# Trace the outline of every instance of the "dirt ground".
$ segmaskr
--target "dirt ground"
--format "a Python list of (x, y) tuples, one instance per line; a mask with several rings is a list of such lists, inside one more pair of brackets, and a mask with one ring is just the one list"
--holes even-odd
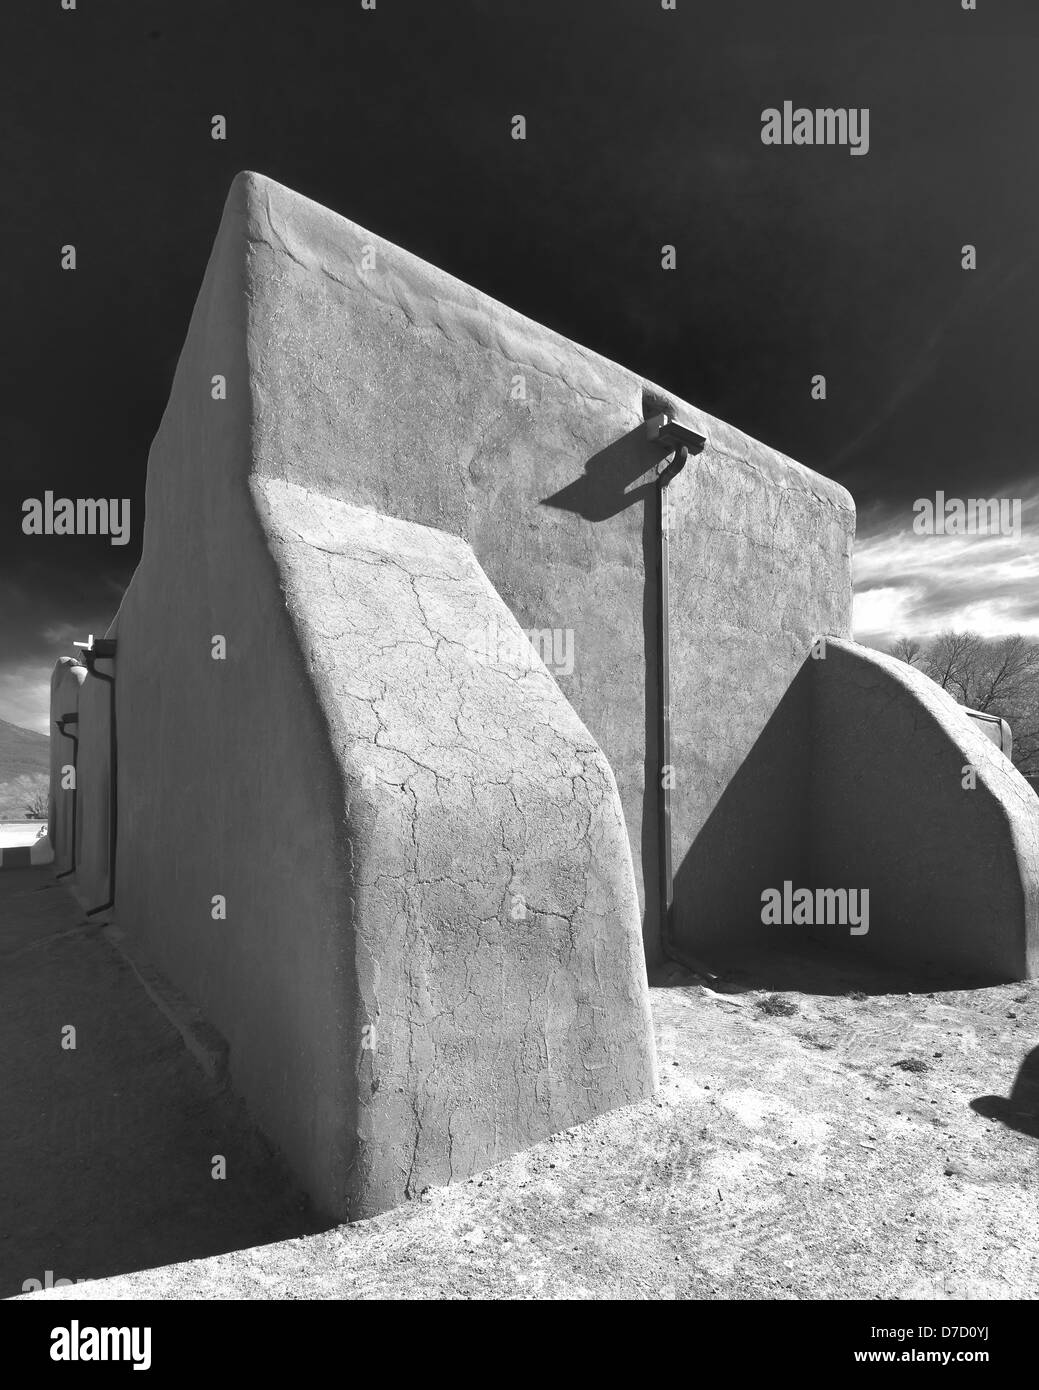
[[(0, 1147), (0, 1297), (20, 1293), (29, 1280), (97, 1277), (273, 1240), (308, 1229), (307, 1209), (236, 1103), (204, 1076), (122, 957), (46, 868), (0, 871), (0, 1096), (3, 1102)], [(235, 1182), (213, 1181), (211, 1157), (223, 1153)]]
[[(0, 948), (4, 963), (0, 1030), (8, 1076), (0, 1198), (4, 1211), (0, 1261), (6, 1295), (39, 1269), (90, 1282), (31, 1296), (85, 1298), (236, 1298), (1035, 1299), (1039, 1294), (1039, 991), (1035, 983), (945, 992), (803, 959), (743, 965), (740, 971), (670, 969), (652, 990), (661, 1072), (659, 1096), (542, 1143), (472, 1179), (365, 1222), (323, 1231), (232, 1101), (206, 1081), (121, 959), (42, 870), (0, 876)], [(60, 1022), (90, 1020), (105, 1039), (92, 1063), (72, 1073), (55, 1040)], [(64, 1156), (71, 1114), (89, 1116), (103, 1099), (109, 1123), (82, 1126), (74, 1157)], [(232, 1153), (224, 1182), (209, 1177), (210, 1154)]]

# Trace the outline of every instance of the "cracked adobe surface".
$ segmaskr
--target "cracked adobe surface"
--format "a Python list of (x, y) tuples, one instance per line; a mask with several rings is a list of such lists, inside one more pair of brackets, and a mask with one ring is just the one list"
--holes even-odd
[(470, 1174), (542, 1136), (652, 1092), (654, 1081), (645, 973), (630, 853), (614, 779), (607, 763), (462, 540), (330, 500), (292, 484), (266, 479), (252, 485), (282, 577), (286, 601), (326, 714), (343, 773), (355, 909), (359, 1011), (355, 1031), (374, 1024), (375, 1046), (358, 1049), (360, 1199), (366, 1210), (381, 1209), (430, 1185)]

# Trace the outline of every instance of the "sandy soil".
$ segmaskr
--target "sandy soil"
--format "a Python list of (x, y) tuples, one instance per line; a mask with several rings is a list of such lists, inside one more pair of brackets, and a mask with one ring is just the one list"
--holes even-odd
[[(29, 1108), (9, 1080), (4, 1092), (20, 1106), (4, 1145), (4, 1293), (17, 1293), (21, 1277), (49, 1267), (74, 1278), (121, 1275), (33, 1297), (112, 1298), (928, 1298), (1035, 1299), (1039, 1294), (1039, 986), (940, 991), (804, 960), (771, 961), (715, 974), (672, 968), (652, 989), (662, 1077), (659, 1097), (560, 1135), (466, 1183), (431, 1191), (397, 1211), (351, 1226), (320, 1231), (273, 1155), (253, 1137), (230, 1098), (210, 1088), (110, 945), (87, 929), (63, 891), (41, 889), (47, 871), (26, 872), (22, 899), (1, 895), (4, 1054), (10, 1066), (12, 1026), (30, 1030), (15, 1065), (33, 1086)], [(103, 1022), (105, 1043), (89, 1076), (81, 1067), (73, 1082), (55, 1040), (58, 1024), (76, 1016)], [(110, 1123), (80, 1139), (75, 1162), (59, 1157), (71, 1107), (87, 1115), (104, 1091)], [(12, 924), (29, 906), (37, 912), (35, 938), (13, 945)], [(207, 1157), (233, 1145), (227, 1182), (210, 1180)], [(34, 993), (58, 1001), (42, 1023), (29, 1007)], [(33, 1175), (16, 1183), (12, 1206), (11, 1165)], [(32, 1105), (51, 1119), (33, 1123)]]

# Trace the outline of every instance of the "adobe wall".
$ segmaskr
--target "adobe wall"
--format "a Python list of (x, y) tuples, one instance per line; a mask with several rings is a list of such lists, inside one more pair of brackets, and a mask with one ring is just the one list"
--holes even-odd
[[(112, 897), (109, 871), (112, 783), (110, 753), (111, 690), (107, 682), (95, 676), (86, 675), (80, 684), (79, 706), (79, 757), (77, 767), (78, 810), (77, 825), (76, 872), (69, 881), (87, 912), (106, 903)], [(98, 663), (98, 669), (106, 674), (112, 674), (112, 663), (103, 661)], [(107, 635), (114, 635), (117, 629), (113, 623)]]
[[(686, 858), (750, 748), (774, 719), (793, 669), (818, 631), (847, 631), (853, 508), (844, 490), (271, 181), (244, 174), (233, 185), (149, 463), (144, 555), (118, 614), (119, 842), (115, 913), (130, 942), (197, 1004), (228, 1041), (232, 1081), (326, 1210), (355, 1215), (395, 1201), (419, 1181), (458, 1176), (560, 1126), (650, 1092), (653, 1068), (642, 956), (630, 946), (643, 896), (647, 956), (662, 951), (656, 903), (655, 759), (655, 537), (650, 501), (664, 447), (647, 442), (643, 418), (665, 407), (708, 436), (708, 447), (676, 485), (673, 582), (676, 763), (676, 865)], [(349, 524), (357, 508), (418, 528), (440, 559), (465, 542), (473, 602), (463, 646), (485, 632), (555, 632), (559, 657), (528, 755), (561, 739), (585, 750), (596, 766), (554, 785), (527, 775), (520, 803), (488, 804), (479, 766), (444, 800), (451, 778), (415, 746), (433, 781), (392, 793), (355, 771), (357, 729), (343, 721), (369, 649), (346, 620), (358, 565), (335, 577), (336, 602), (316, 603), (336, 535), (299, 553), (275, 496)], [(398, 1027), (445, 1015), (435, 1001), (453, 996), (479, 978), (463, 1036), (493, 1050), (516, 1030), (524, 1065), (508, 1084), (488, 1073), (475, 1111), (460, 1103), (458, 1088), (481, 1054), (446, 1045), (431, 1073), (418, 1050), (405, 1066), (396, 1035), (390, 1068), (399, 1092), (369, 1074), (363, 1029), (384, 1019), (380, 979), (389, 986)], [(402, 808), (416, 794), (440, 854), (441, 884), (408, 865), (392, 895), (367, 883), (366, 836), (383, 815), (403, 834)], [(539, 918), (522, 962), (497, 879), (493, 904), (467, 865), (490, 865), (517, 833)], [(451, 682), (398, 713), (399, 739), (452, 715), (456, 742), (467, 721)], [(774, 858), (792, 843), (790, 805), (752, 798), (755, 837)], [(710, 866), (677, 882), (681, 901), (723, 903), (730, 880)], [(532, 716), (515, 687), (499, 715), (504, 748), (487, 745), (488, 767)], [(429, 914), (459, 921), (459, 939), (432, 950), (422, 927)], [(104, 834), (100, 766), (88, 765), (91, 835)], [(92, 679), (84, 703), (100, 751), (103, 685)], [(582, 901), (565, 884), (572, 854), (589, 855)], [(387, 660), (398, 637), (391, 626), (366, 636)], [(401, 963), (418, 959), (427, 973), (417, 982)], [(537, 826), (559, 822), (538, 851)], [(568, 792), (569, 821), (551, 801)], [(779, 786), (792, 755), (768, 775)], [(397, 676), (376, 694), (392, 702)], [(93, 844), (84, 865), (106, 864)], [(427, 975), (443, 957), (452, 973)], [(379, 832), (390, 860), (395, 836)]]
[(690, 461), (670, 486), (670, 539), (671, 735), (674, 901), (668, 952), (693, 962), (721, 951), (731, 958), (760, 932), (760, 885), (803, 876), (807, 868), (809, 788), (813, 745), (810, 702), (802, 671), (817, 636), (848, 634), (851, 608), (850, 562), (855, 519), (852, 501), (843, 490), (716, 422), (710, 422), (712, 447)]
[[(634, 875), (621, 806), (610, 765), (529, 646), (464, 541), (340, 503), (292, 484), (266, 479), (254, 483), (255, 496), (346, 786), (356, 1011), (341, 1046), (361, 1038), (356, 1076), (359, 1210), (380, 1211), (431, 1184), (469, 1175), (549, 1134), (654, 1092), (654, 1051)], [(481, 636), (493, 628), (499, 640), (486, 645)]]
[[(869, 951), (982, 968), (996, 978), (1034, 973), (1039, 804), (990, 743), (922, 676), (848, 643), (854, 506), (845, 490), (266, 178), (246, 173), (233, 184), (149, 464), (144, 554), (116, 620), (119, 826), (116, 915), (130, 947), (159, 968), (227, 1039), (232, 1082), (322, 1207), (343, 1218), (373, 1213), (430, 1183), (461, 1177), (559, 1128), (651, 1093), (655, 1081), (644, 963), (762, 943), (761, 890), (785, 881), (871, 888)], [(709, 441), (670, 487), (674, 919), (664, 944), (656, 896), (656, 536), (651, 501), (664, 446), (647, 441), (643, 418), (665, 408)], [(97, 904), (108, 898), (108, 686), (90, 677), (80, 691), (79, 891)], [(979, 791), (954, 795), (946, 776), (958, 756), (979, 765)], [(521, 629), (556, 635), (549, 670), (532, 656)], [(822, 662), (808, 656), (819, 635), (830, 639)]]
[[(401, 972), (398, 911), (378, 906), (358, 881), (370, 807), (391, 793), (374, 784), (357, 793), (338, 703), (345, 693), (322, 676), (305, 590), (291, 598), (294, 569), (273, 537), (264, 487), (278, 482), (256, 464), (265, 438), (259, 407), (286, 367), (257, 353), (252, 318), (265, 291), (253, 273), (252, 186), (236, 180), (149, 462), (144, 555), (118, 614), (119, 838), (116, 914), (129, 941), (191, 998), (228, 1041), (232, 1082), (324, 1208), (342, 1216), (375, 1211), (418, 1183), (458, 1176), (552, 1130), (648, 1092), (654, 1084), (644, 965), (624, 939), (640, 934), (634, 877), (628, 845), (612, 831), (601, 865), (589, 864), (587, 894), (599, 911), (576, 938), (575, 905), (548, 914), (524, 946), (531, 980), (552, 960), (557, 976), (526, 992), (501, 935), (493, 949), (473, 950), (462, 975), (416, 987), (415, 1020), (433, 998), (453, 995), (482, 967), (493, 971), (499, 1012), (507, 983), (510, 1015), (525, 1035), (524, 1071), (486, 1083), (498, 1098), (481, 1119), (449, 1084), (438, 1101), (416, 1062), (401, 1090), (386, 1090), (376, 1106), (364, 1029), (385, 1026), (374, 962), (388, 980)], [(489, 856), (472, 848), (473, 836), (502, 837), (502, 810), (481, 803), (478, 793), (444, 822), (441, 855), (457, 854), (460, 874)], [(509, 799), (507, 834), (535, 835), (543, 814), (531, 786), (517, 805)], [(515, 621), (489, 588), (467, 620), (504, 629)], [(547, 730), (561, 739), (573, 714), (552, 682), (553, 700), (542, 710)], [(337, 632), (347, 678), (360, 661), (347, 630)], [(469, 1063), (446, 1049), (436, 1071), (463, 1077)], [(559, 845), (530, 879), (550, 891)], [(566, 842), (587, 855), (583, 818), (576, 814)], [(522, 730), (522, 711), (504, 703), (502, 728)], [(320, 494), (310, 481), (322, 512), (344, 499), (336, 488)], [(442, 783), (419, 789), (433, 817)], [(480, 910), (508, 931), (501, 900)], [(430, 911), (432, 888), (415, 890), (418, 916)], [(226, 380), (226, 399), (213, 399), (212, 377)], [(293, 353), (293, 330), (286, 325), (281, 352)], [(491, 1058), (499, 1044), (489, 1035), (481, 1040)], [(320, 413), (321, 380), (309, 395)], [(413, 1133), (406, 1164), (400, 1147)]]
[[(853, 503), (846, 490), (605, 359), (563, 338), (369, 232), (259, 175), (245, 173), (232, 188), (224, 220), (240, 219), (249, 244), (249, 357), (253, 388), (253, 471), (464, 537), (523, 628), (573, 633), (573, 671), (552, 668), (560, 687), (608, 756), (618, 782), (631, 841), (650, 962), (661, 959), (655, 792), (643, 793), (656, 776), (656, 537), (652, 527), (651, 478), (666, 449), (646, 440), (643, 419), (664, 407), (709, 438), (707, 447), (672, 486), (672, 712), (675, 761), (674, 864), (684, 863), (744, 760), (772, 718), (817, 633), (850, 633)], [(707, 922), (730, 923), (729, 891), (744, 884), (738, 857), (719, 858), (712, 832), (675, 886), (678, 937)], [(770, 863), (791, 851), (790, 798), (804, 791), (800, 766), (789, 749), (765, 773), (765, 795), (752, 790), (732, 810)]]
[[(50, 761), (48, 835), (54, 854), (54, 872), (60, 875), (71, 868), (74, 860), (73, 845), (75, 788), (62, 788), (63, 770), (75, 763), (76, 745), (72, 737), (62, 736), (55, 723), (63, 714), (78, 716), (80, 687), (86, 676), (86, 669), (71, 657), (60, 657), (56, 663), (50, 683)], [(68, 728), (71, 735), (78, 736), (77, 723), (71, 723)]]
[[(111, 697), (108, 684), (88, 674), (87, 667), (73, 658), (61, 657), (56, 664), (51, 680), (51, 759), (49, 797), (50, 825), (49, 835), (54, 851), (54, 872), (63, 875), (72, 870), (66, 881), (86, 911), (110, 900), (111, 749), (110, 730)], [(73, 713), (78, 719), (68, 727), (78, 742), (60, 734), (55, 724), (59, 715)], [(75, 790), (62, 788), (63, 769), (75, 763)], [(99, 662), (100, 671), (111, 674), (110, 662)], [(108, 632), (115, 634), (115, 623)]]
[(924, 674), (902, 662), (852, 642), (828, 642), (826, 660), (812, 662), (814, 758), (811, 797), (811, 882), (828, 887), (846, 885), (869, 889), (869, 932), (855, 940), (855, 953), (980, 982), (1016, 980), (1034, 976), (1039, 968), (1039, 802), (1022, 776), (954, 700)]

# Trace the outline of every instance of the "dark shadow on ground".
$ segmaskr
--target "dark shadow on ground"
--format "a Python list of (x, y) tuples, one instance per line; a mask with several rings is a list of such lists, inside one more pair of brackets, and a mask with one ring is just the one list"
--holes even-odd
[(1020, 1067), (1010, 1096), (1006, 1098), (992, 1095), (979, 1097), (971, 1102), (971, 1108), (982, 1117), (999, 1121), (1007, 1127), (1029, 1137), (1039, 1139), (1039, 1046), (1027, 1054)]
[[(232, 1251), (327, 1228), (231, 1094), (208, 1080), (187, 1053), (179, 1033), (161, 1016), (125, 961), (46, 868), (0, 872), (0, 1047), (4, 1117), (0, 1164), (0, 1297), (21, 1293), (29, 1280), (97, 1278)], [(226, 1159), (226, 1179), (213, 1179), (215, 1155)], [(75, 1028), (75, 1049), (61, 1045), (69, 1026)]]
[(868, 962), (820, 945), (797, 950), (790, 948), (732, 953), (717, 949), (681, 961), (669, 960), (650, 972), (650, 986), (665, 988), (703, 984), (718, 993), (740, 994), (757, 991), (796, 992), (819, 996), (871, 996), (932, 993), (969, 988), (960, 977), (895, 968)]

